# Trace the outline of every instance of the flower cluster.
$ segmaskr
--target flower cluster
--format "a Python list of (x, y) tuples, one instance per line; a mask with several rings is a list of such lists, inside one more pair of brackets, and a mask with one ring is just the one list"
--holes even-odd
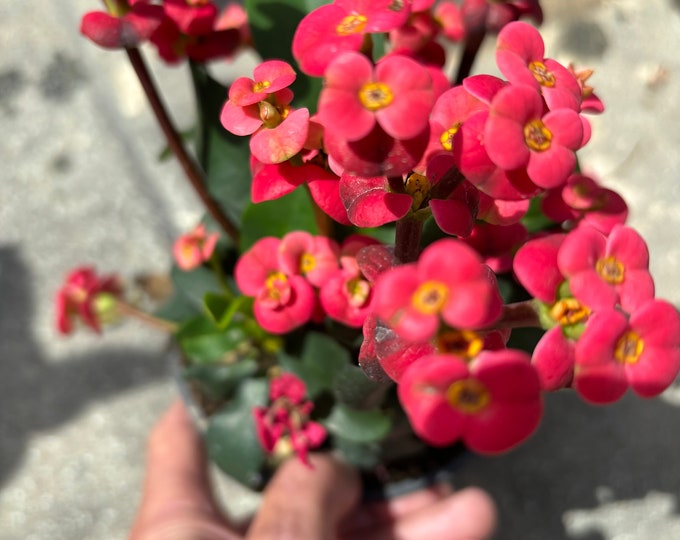
[(323, 319), (325, 315), (350, 327), (361, 327), (371, 305), (372, 287), (360, 271), (355, 257), (360, 248), (377, 243), (373, 238), (357, 235), (350, 236), (340, 245), (328, 237), (312, 235), (302, 231), (286, 234), (282, 239), (267, 237), (261, 239), (239, 259), (234, 271), (235, 280), (243, 294), (255, 297), (254, 314), (259, 324), (266, 330), (276, 333), (285, 333), (301, 326), (313, 319)]
[[(176, 294), (166, 312), (177, 325), (175, 335), (190, 363), (188, 372), (206, 395), (218, 396), (215, 435), (223, 424), (248, 426), (250, 435), (238, 440), (251, 451), (216, 456), (232, 474), (250, 479), (243, 470), (264, 466), (260, 455), (298, 454), (304, 462), (310, 449), (334, 445), (363, 464), (380, 459), (380, 445), (398, 435), (398, 418), (407, 418), (415, 434), (432, 447), (462, 442), (476, 452), (491, 454), (513, 449), (533, 433), (541, 420), (544, 393), (570, 387), (590, 403), (610, 403), (622, 397), (628, 387), (642, 397), (656, 396), (671, 384), (680, 369), (680, 314), (670, 303), (656, 298), (646, 243), (626, 222), (629, 212), (623, 198), (584, 170), (577, 154), (592, 138), (588, 115), (602, 113), (605, 106), (588, 82), (593, 72), (547, 58), (541, 33), (521, 17), (542, 22), (539, 0), (335, 0), (302, 15), (300, 2), (246, 3), (247, 13), (233, 3), (221, 14), (210, 0), (106, 0), (107, 11), (84, 16), (81, 32), (106, 48), (126, 48), (142, 81), (147, 77), (135, 46), (149, 40), (168, 63), (188, 59), (199, 100), (199, 145), (195, 161), (164, 117), (161, 125), (211, 216), (207, 227), (224, 229), (223, 242), (203, 224), (175, 242)], [(59, 297), (61, 328), (68, 331), (71, 312), (98, 329), (91, 296), (102, 291), (121, 295), (104, 281), (71, 279)], [(249, 75), (236, 78), (227, 89), (212, 79), (203, 61), (231, 56), (252, 46), (262, 58)], [(487, 33), (497, 33), (495, 60), (502, 77), (471, 73), (472, 63)], [(520, 349), (513, 343), (514, 332), (533, 327), (546, 330), (534, 348)], [(449, 42), (462, 42), (463, 57), (453, 78), (445, 69)], [(214, 444), (220, 452), (237, 445)]]
[(269, 405), (261, 407), (257, 407), (253, 409), (256, 431), (261, 444), (267, 453), (284, 457), (290, 454), (289, 446), (298, 455), (302, 462), (310, 466), (307, 456), (309, 450), (320, 446), (326, 437), (326, 431), (322, 425), (309, 419), (310, 414), (314, 406), (313, 402), (305, 399), (306, 389), (304, 382), (291, 373), (284, 373), (272, 379), (269, 390)]

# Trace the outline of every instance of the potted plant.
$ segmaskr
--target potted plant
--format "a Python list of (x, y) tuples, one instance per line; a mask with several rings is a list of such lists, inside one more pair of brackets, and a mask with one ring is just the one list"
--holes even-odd
[[(305, 463), (310, 450), (336, 450), (377, 483), (436, 472), (466, 451), (495, 455), (520, 445), (539, 426), (544, 393), (570, 389), (591, 404), (609, 404), (621, 398), (629, 388), (643, 398), (655, 397), (671, 384), (680, 369), (680, 317), (674, 305), (655, 297), (646, 243), (626, 222), (627, 207), (621, 196), (585, 172), (577, 156), (592, 134), (587, 115), (602, 113), (605, 107), (589, 84), (590, 70), (565, 66), (546, 56), (540, 32), (521, 17), (541, 23), (539, 0), (445, 2), (254, 0), (220, 10), (211, 2), (105, 0), (106, 11), (86, 13), (80, 30), (98, 45), (127, 52), (171, 149), (206, 207), (206, 218), (174, 244), (173, 296), (153, 314), (130, 303), (120, 279), (79, 266), (56, 295), (59, 330), (70, 333), (76, 318), (95, 330), (122, 315), (142, 317), (172, 334), (187, 392), (201, 413), (209, 455), (225, 472), (251, 488), (261, 489), (280, 462), (294, 454)], [(178, 134), (138, 47), (149, 41), (167, 63), (187, 62), (196, 93), (197, 119), (192, 142)], [(215, 61), (234, 61), (245, 48), (256, 51), (261, 61), (226, 87), (210, 74)], [(481, 44), (488, 34), (497, 34), (495, 58), (502, 77), (470, 73)], [(455, 74), (446, 75), (447, 41), (460, 42), (461, 55)]]

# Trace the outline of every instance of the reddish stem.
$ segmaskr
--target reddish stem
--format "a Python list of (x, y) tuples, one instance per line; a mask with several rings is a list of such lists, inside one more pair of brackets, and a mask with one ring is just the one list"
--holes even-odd
[(238, 245), (239, 231), (236, 226), (223, 211), (207, 190), (204, 175), (195, 161), (188, 153), (166, 110), (159, 93), (139, 49), (135, 48), (127, 48), (126, 52), (151, 106), (161, 129), (166, 137), (169, 147), (178, 160), (184, 171), (186, 176), (208, 212), (224, 231)]

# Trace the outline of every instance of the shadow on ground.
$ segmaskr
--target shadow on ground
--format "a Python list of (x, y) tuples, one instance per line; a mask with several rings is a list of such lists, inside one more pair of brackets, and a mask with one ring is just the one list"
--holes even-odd
[(2, 296), (0, 309), (0, 489), (23, 460), (31, 435), (60, 426), (71, 419), (90, 403), (156, 380), (167, 374), (167, 364), (162, 355), (149, 355), (137, 350), (123, 347), (112, 350), (101, 350), (52, 365), (43, 359), (31, 333), (33, 315), (30, 308), (35, 304), (30, 287), (31, 276), (16, 247), (0, 247), (0, 289)]

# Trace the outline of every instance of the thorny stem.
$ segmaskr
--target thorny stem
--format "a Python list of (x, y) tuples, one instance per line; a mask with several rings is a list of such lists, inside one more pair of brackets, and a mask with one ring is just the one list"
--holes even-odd
[(161, 129), (166, 137), (169, 147), (180, 163), (186, 176), (208, 212), (230, 238), (238, 245), (239, 231), (236, 226), (222, 210), (207, 190), (203, 173), (187, 151), (180, 137), (171, 120), (149, 71), (138, 48), (126, 48), (126, 52), (145, 93)]
[(470, 33), (466, 38), (462, 56), (458, 68), (454, 85), (462, 84), (463, 80), (470, 75), (473, 64), (478, 53), (485, 36), (485, 31), (484, 27), (481, 27), (470, 32)]
[(413, 262), (417, 260), (420, 249), (420, 243), (423, 227), (423, 221), (408, 214), (396, 222), (395, 247), (395, 257), (403, 264)]
[(168, 333), (175, 333), (178, 329), (178, 325), (169, 321), (156, 317), (120, 299), (116, 299), (116, 308), (120, 314), (135, 318), (151, 326)]

